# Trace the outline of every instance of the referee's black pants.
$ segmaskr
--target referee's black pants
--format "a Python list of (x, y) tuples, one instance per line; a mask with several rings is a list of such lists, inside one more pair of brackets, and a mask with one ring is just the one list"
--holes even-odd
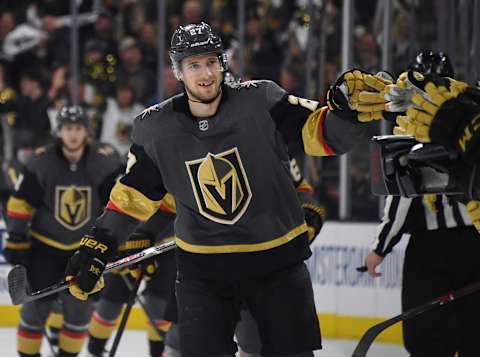
[[(449, 229), (412, 233), (405, 254), (402, 289), (402, 307), (403, 311), (410, 309), (444, 294), (450, 291), (458, 289), (474, 281), (480, 281), (480, 235), (473, 227), (460, 227)], [(453, 357), (457, 351), (459, 357), (480, 357), (480, 335), (478, 327), (480, 320), (480, 293), (474, 293), (450, 304), (433, 309), (403, 323), (404, 345), (412, 357)]]

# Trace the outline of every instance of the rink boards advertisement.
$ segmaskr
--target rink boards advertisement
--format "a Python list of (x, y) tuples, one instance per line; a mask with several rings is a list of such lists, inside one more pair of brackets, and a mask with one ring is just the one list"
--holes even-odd
[[(334, 338), (358, 339), (367, 328), (400, 312), (400, 290), (404, 249), (407, 239), (403, 239), (392, 253), (387, 256), (380, 269), (382, 276), (375, 279), (371, 278), (365, 273), (356, 272), (357, 267), (363, 265), (364, 259), (370, 250), (377, 228), (377, 224), (365, 223), (348, 223), (330, 222), (325, 224), (320, 235), (312, 245), (313, 256), (306, 262), (311, 273), (317, 310), (319, 314), (323, 337)], [(15, 325), (18, 320), (18, 307), (11, 306), (6, 279), (9, 268), (0, 254), (0, 326)], [(394, 326), (379, 337), (379, 341), (399, 343), (401, 341), (400, 326)], [(145, 325), (134, 320), (144, 318), (137, 307), (129, 321), (129, 327), (141, 327)], [(3, 248), (6, 236), (4, 222), (0, 221), (1, 248)]]

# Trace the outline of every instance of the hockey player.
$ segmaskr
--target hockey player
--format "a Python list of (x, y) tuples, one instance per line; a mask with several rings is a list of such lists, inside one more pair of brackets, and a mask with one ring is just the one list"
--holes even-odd
[[(150, 353), (150, 357), (159, 357), (163, 354), (165, 336), (171, 323), (165, 319), (167, 305), (173, 295), (176, 268), (173, 250), (158, 256), (154, 261), (150, 261), (144, 268), (144, 278), (146, 282), (146, 287), (143, 293), (146, 309), (150, 320), (147, 327)], [(121, 274), (130, 275), (123, 271), (105, 276), (105, 286), (98, 301), (90, 323), (88, 349), (90, 356), (102, 357), (107, 341), (115, 329), (117, 319), (121, 312), (123, 305), (127, 302), (130, 292), (123, 279)], [(132, 255), (134, 251), (144, 249), (156, 243), (163, 243), (173, 239), (174, 204), (165, 204), (163, 209), (158, 210), (148, 221), (140, 225), (130, 237), (128, 241), (119, 247), (119, 254), (124, 255)], [(170, 195), (166, 195), (170, 198), (163, 201), (166, 203), (173, 202)], [(161, 336), (156, 332), (162, 331)]]
[[(296, 159), (292, 158), (290, 161), (290, 173), (303, 209), (305, 216), (305, 221), (308, 227), (308, 238), (310, 245), (318, 235), (323, 225), (326, 213), (323, 207), (314, 199), (312, 186), (304, 179)], [(237, 324), (235, 334), (241, 357), (255, 357), (259, 356), (262, 349), (260, 334), (256, 323), (252, 315), (246, 307), (241, 309), (240, 314), (240, 320)], [(166, 341), (165, 357), (181, 357), (180, 348), (180, 340), (178, 330), (178, 326), (174, 323), (168, 331)]]
[[(311, 255), (308, 243), (307, 226), (287, 169), (288, 159), (285, 143), (292, 141), (302, 142), (306, 153), (312, 155), (332, 155), (350, 150), (363, 128), (356, 118), (340, 118), (316, 102), (290, 95), (272, 81), (250, 81), (233, 88), (222, 85), (226, 61), (220, 38), (212, 32), (209, 25), (202, 23), (181, 27), (173, 34), (170, 52), (175, 73), (185, 86), (185, 92), (148, 109), (136, 121), (126, 174), (113, 188), (105, 211), (87, 237), (89, 244), (84, 243), (71, 259), (67, 271), (67, 279), (75, 278), (76, 283), (70, 286), (71, 293), (83, 298), (94, 288), (107, 262), (115, 256), (119, 243), (124, 241), (140, 220), (147, 220), (157, 209), (160, 201), (167, 191), (175, 197), (177, 210), (175, 228), (178, 275), (176, 286), (180, 336), (182, 356), (233, 356), (236, 349), (233, 337), (241, 302), (246, 305), (259, 325), (265, 355), (313, 356), (312, 351), (321, 347), (320, 334), (309, 273), (303, 261)], [(348, 97), (358, 90), (356, 85), (363, 82), (363, 73), (358, 79), (345, 82)], [(338, 105), (336, 112), (349, 110)]]
[[(26, 265), (30, 287), (35, 290), (51, 285), (61, 278), (69, 258), (80, 245), (80, 240), (104, 205), (120, 169), (120, 159), (112, 147), (90, 142), (88, 136), (87, 119), (81, 107), (65, 107), (58, 114), (58, 142), (53, 145), (41, 148), (36, 151), (17, 180), (15, 190), (7, 204), (8, 223), (7, 227), (9, 234), (4, 251), (4, 256), (8, 263)], [(82, 302), (65, 293), (61, 295), (64, 318), (59, 340), (59, 357), (73, 357), (79, 353), (86, 335), (87, 326), (91, 313), (91, 302)], [(17, 347), (20, 357), (40, 356), (43, 327), (56, 297), (52, 296), (32, 303), (24, 304), (21, 308), (21, 317), (17, 335)]]
[[(405, 254), (402, 287), (402, 311), (408, 310), (447, 292), (458, 289), (471, 282), (480, 280), (480, 263), (477, 258), (477, 253), (480, 248), (480, 240), (464, 205), (444, 195), (425, 195), (424, 197), (406, 198), (388, 195), (385, 208), (385, 214), (379, 227), (372, 252), (366, 257), (365, 262), (370, 276), (377, 277), (381, 275), (376, 269), (406, 232), (411, 235)], [(477, 356), (479, 352), (475, 327), (480, 315), (478, 303), (479, 294), (473, 294), (462, 299), (454, 306), (449, 306), (420, 315), (403, 323), (403, 335), (405, 348), (413, 357), (453, 357), (457, 351), (460, 357)], [(419, 55), (412, 67), (422, 71), (424, 75), (435, 73), (444, 77), (453, 77), (453, 71), (447, 56), (442, 53), (425, 52)]]

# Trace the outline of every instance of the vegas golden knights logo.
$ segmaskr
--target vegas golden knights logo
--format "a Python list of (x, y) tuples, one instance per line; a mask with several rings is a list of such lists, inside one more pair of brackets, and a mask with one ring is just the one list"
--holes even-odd
[(240, 219), (249, 205), (252, 195), (248, 180), (237, 148), (234, 148), (227, 151), (217, 154), (208, 153), (206, 157), (196, 160), (186, 162), (187, 168), (198, 207), (201, 214), (209, 219), (219, 223), (228, 224), (233, 224)]
[(58, 222), (68, 229), (75, 230), (81, 227), (90, 220), (91, 214), (91, 188), (88, 186), (57, 186), (55, 194), (55, 217)]

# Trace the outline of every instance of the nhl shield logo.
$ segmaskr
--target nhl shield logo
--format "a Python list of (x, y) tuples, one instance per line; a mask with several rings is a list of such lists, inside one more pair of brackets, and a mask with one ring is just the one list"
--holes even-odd
[(209, 129), (209, 125), (208, 120), (201, 120), (198, 122), (199, 128), (202, 131), (207, 131)]
[(251, 200), (252, 195), (249, 183), (237, 147), (218, 154), (208, 153), (206, 157), (196, 160), (186, 162), (187, 169), (191, 182), (198, 208), (200, 213), (207, 218), (218, 223), (227, 224), (233, 224), (239, 220), (246, 210)]
[(75, 230), (81, 227), (89, 221), (91, 217), (91, 187), (87, 186), (57, 186), (55, 193), (55, 217), (58, 222), (68, 229)]

